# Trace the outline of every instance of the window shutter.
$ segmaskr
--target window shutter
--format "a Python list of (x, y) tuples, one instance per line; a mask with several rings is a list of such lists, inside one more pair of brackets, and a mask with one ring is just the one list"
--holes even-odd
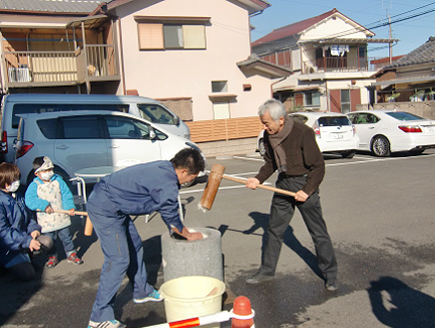
[(157, 23), (138, 23), (139, 45), (139, 49), (164, 49), (163, 34), (163, 24)]
[(204, 49), (206, 48), (205, 31), (205, 26), (203, 25), (183, 25), (184, 48), (187, 49)]

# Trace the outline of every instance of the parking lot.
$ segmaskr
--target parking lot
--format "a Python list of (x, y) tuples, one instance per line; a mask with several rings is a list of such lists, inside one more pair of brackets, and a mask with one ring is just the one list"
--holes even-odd
[[(253, 191), (233, 182), (223, 180), (211, 211), (204, 213), (196, 209), (204, 188), (204, 182), (181, 190), (181, 198), (186, 210), (185, 223), (187, 227), (209, 227), (221, 230), (227, 291), (224, 307), (229, 310), (234, 296), (243, 295), (248, 296), (256, 312), (255, 327), (283, 328), (298, 327), (435, 327), (435, 291), (434, 220), (435, 206), (433, 198), (434, 182), (435, 150), (429, 150), (420, 155), (412, 156), (401, 154), (386, 158), (379, 158), (366, 154), (358, 154), (352, 159), (343, 159), (339, 156), (325, 155), (326, 175), (320, 189), (323, 212), (336, 252), (339, 268), (339, 291), (335, 293), (326, 292), (318, 273), (312, 242), (299, 214), (295, 215), (286, 233), (275, 280), (254, 286), (245, 284), (244, 277), (255, 272), (260, 263), (263, 233), (267, 224), (271, 193), (263, 190)], [(6, 327), (85, 327), (94, 301), (103, 259), (98, 241), (93, 237), (84, 237), (80, 219), (76, 218), (74, 226), (76, 245), (85, 262), (82, 266), (73, 266), (63, 261), (53, 269), (44, 268), (42, 259), (38, 262), (41, 268), (39, 280), (20, 284), (3, 273), (0, 277), (0, 325)], [(130, 288), (125, 280), (116, 302), (116, 317), (131, 327), (142, 327), (165, 322), (163, 303), (132, 304)], [(151, 281), (158, 287), (163, 283), (159, 236), (167, 230), (157, 215), (148, 223), (140, 216), (135, 221), (144, 241), (145, 257)], [(208, 167), (217, 162), (226, 166), (226, 173), (241, 177), (253, 177), (262, 163), (260, 156), (254, 155), (208, 158)], [(275, 177), (267, 180), (272, 186)]]

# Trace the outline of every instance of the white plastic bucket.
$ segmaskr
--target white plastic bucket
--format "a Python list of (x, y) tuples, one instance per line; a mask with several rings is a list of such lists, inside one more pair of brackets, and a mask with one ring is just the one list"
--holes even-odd
[[(186, 276), (169, 280), (161, 286), (160, 291), (164, 298), (165, 312), (167, 322), (170, 322), (209, 315), (217, 313), (222, 310), (222, 295), (225, 291), (225, 284), (218, 279), (212, 277), (200, 276)], [(220, 324), (211, 324), (203, 327), (220, 327)]]

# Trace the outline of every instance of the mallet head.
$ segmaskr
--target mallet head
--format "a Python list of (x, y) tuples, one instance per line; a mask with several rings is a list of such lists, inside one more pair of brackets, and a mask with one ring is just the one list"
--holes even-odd
[(214, 164), (211, 169), (208, 178), (206, 186), (199, 204), (199, 208), (206, 210), (210, 210), (212, 206), (222, 179), (225, 169), (224, 165), (218, 164)]

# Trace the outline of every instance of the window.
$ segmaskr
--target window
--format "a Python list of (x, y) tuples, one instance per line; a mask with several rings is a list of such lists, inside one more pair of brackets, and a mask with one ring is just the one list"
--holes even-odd
[[(105, 117), (110, 140), (111, 139), (142, 139), (149, 140), (151, 139), (150, 132), (152, 128), (147, 124), (140, 121), (134, 120), (128, 118), (112, 116)], [(158, 130), (154, 130), (159, 140), (163, 140), (167, 138), (167, 136)]]
[(230, 113), (229, 102), (215, 102), (214, 101), (213, 106), (214, 119), (226, 119), (230, 118)]
[(227, 92), (227, 81), (212, 81), (212, 91), (213, 93), (218, 92)]
[(59, 139), (95, 139), (102, 138), (102, 136), (98, 116), (75, 116), (73, 117), (67, 117), (61, 119), (61, 127)]
[(378, 117), (372, 114), (366, 113), (359, 113), (357, 116), (356, 121), (354, 117), (353, 119), (353, 123), (356, 124), (371, 124), (379, 122), (380, 120)]
[(40, 130), (47, 139), (56, 139), (56, 135), (57, 119), (46, 119), (42, 120), (37, 120), (37, 124)]
[(205, 27), (204, 23), (200, 24), (177, 24), (155, 23), (150, 23), (138, 22), (139, 50), (153, 50), (176, 49), (206, 49), (206, 42)]
[(153, 123), (166, 124), (170, 124), (174, 125), (176, 124), (175, 119), (176, 118), (164, 108), (160, 106), (156, 105), (144, 104), (139, 104), (137, 105), (140, 111), (140, 116), (145, 119)]
[(14, 105), (12, 115), (12, 128), (18, 128), (19, 118), (16, 114), (33, 113), (41, 113), (62, 111), (87, 110), (101, 110), (120, 111), (128, 113), (129, 109), (129, 105), (123, 104), (38, 104), (25, 103)]
[(319, 126), (323, 127), (324, 126), (346, 126), (351, 125), (351, 123), (347, 116), (334, 116), (328, 117), (330, 116), (324, 116), (326, 117), (321, 117), (318, 119), (319, 125)]
[(350, 90), (341, 90), (341, 111), (342, 113), (346, 113), (350, 112), (351, 107), (350, 94)]
[(305, 106), (320, 106), (320, 93), (318, 92), (312, 92), (308, 93), (305, 93)]

